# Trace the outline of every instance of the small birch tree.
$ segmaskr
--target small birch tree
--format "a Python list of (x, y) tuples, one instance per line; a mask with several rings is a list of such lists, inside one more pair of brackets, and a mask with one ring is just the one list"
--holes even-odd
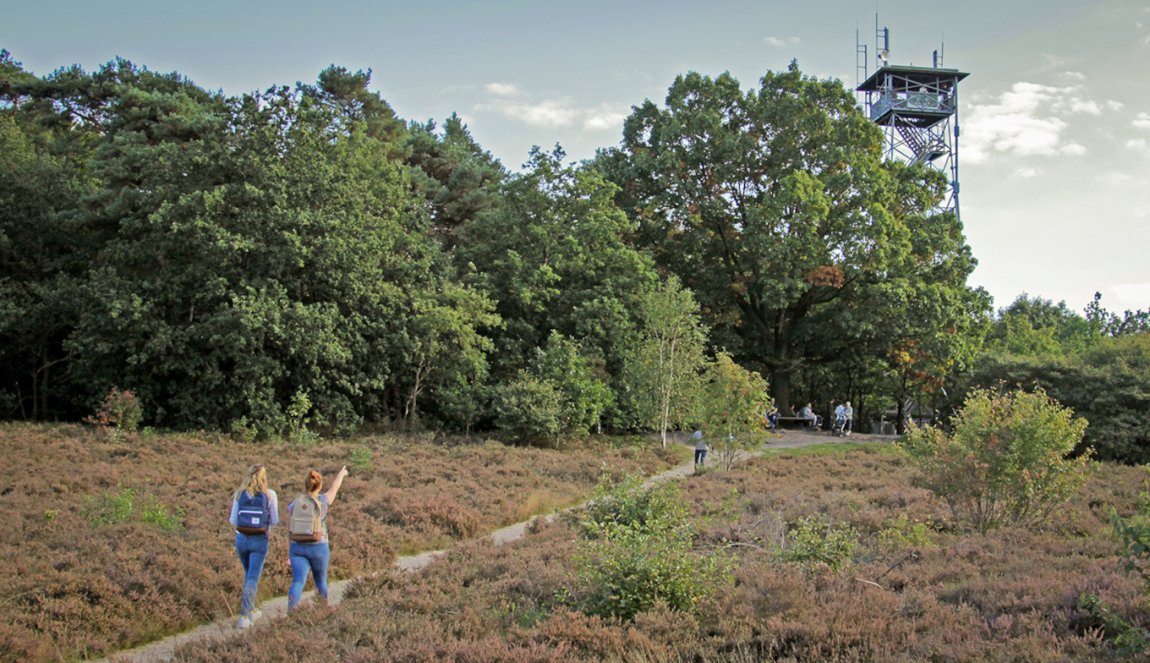
[(683, 287), (677, 277), (671, 276), (657, 289), (651, 291), (642, 299), (641, 312), (643, 322), (642, 339), (638, 354), (637, 369), (640, 388), (655, 397), (650, 404), (648, 421), (659, 430), (663, 447), (667, 447), (667, 433), (672, 424), (681, 422), (691, 396), (690, 392), (698, 382), (698, 373), (704, 362), (703, 349), (707, 333), (700, 321), (698, 305), (691, 292)]

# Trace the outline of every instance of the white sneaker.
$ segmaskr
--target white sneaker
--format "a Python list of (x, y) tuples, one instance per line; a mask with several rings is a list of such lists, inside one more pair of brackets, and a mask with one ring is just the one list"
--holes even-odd
[(255, 621), (259, 620), (262, 616), (262, 610), (257, 608), (253, 610), (250, 614), (250, 621), (254, 623)]
[(246, 616), (241, 616), (237, 623), (236, 628), (240, 630), (250, 628), (253, 624), (253, 620)]

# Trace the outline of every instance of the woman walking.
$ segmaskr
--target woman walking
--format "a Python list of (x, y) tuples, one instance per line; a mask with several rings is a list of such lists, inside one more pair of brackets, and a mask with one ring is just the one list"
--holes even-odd
[(288, 507), (289, 519), (289, 556), (293, 578), (288, 597), (289, 610), (297, 607), (310, 570), (318, 595), (327, 601), (327, 574), (330, 557), (327, 526), (328, 510), (335, 500), (342, 483), (348, 472), (345, 466), (340, 469), (328, 490), (322, 493), (323, 477), (315, 470), (310, 471), (305, 481), (305, 493), (296, 498)]
[(255, 606), (260, 578), (268, 550), (268, 529), (278, 523), (278, 500), (275, 491), (268, 488), (266, 467), (257, 464), (249, 467), (243, 482), (233, 495), (229, 521), (235, 529), (235, 547), (244, 571), (244, 580), (241, 602), (241, 615), (236, 628), (246, 629), (262, 614)]

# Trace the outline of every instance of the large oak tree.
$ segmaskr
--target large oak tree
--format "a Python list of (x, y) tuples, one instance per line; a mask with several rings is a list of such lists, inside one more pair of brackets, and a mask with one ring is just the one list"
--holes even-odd
[(745, 365), (767, 369), (773, 394), (783, 409), (792, 404), (791, 381), (800, 368), (844, 361), (862, 350), (893, 358), (907, 339), (890, 331), (906, 303), (924, 292), (933, 302), (917, 309), (938, 317), (916, 320), (916, 334), (934, 336), (981, 302), (964, 285), (975, 264), (955, 215), (933, 213), (945, 190), (945, 178), (928, 168), (883, 162), (881, 132), (866, 119), (851, 95), (838, 81), (805, 78), (794, 63), (787, 71), (766, 73), (757, 89), (744, 91), (729, 73), (712, 78), (695, 73), (679, 76), (670, 87), (663, 108), (647, 100), (626, 119), (621, 147), (600, 153), (597, 164), (621, 187), (620, 203), (639, 224), (638, 241), (653, 252), (659, 265), (678, 274), (695, 292), (718, 346), (727, 348)]

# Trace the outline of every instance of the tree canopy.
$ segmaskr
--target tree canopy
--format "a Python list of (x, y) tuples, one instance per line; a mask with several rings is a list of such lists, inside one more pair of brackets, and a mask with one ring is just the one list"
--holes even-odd
[[(641, 102), (625, 121), (621, 143), (585, 163), (571, 163), (560, 146), (532, 150), (523, 169), (511, 173), (477, 141), (457, 114), (438, 122), (403, 120), (371, 86), (373, 74), (331, 65), (314, 82), (236, 96), (205, 90), (177, 73), (159, 73), (119, 58), (89, 72), (72, 65), (38, 77), (0, 50), (0, 336), (0, 417), (81, 420), (115, 388), (138, 395), (146, 426), (230, 430), (246, 436), (349, 429), (365, 422), (464, 431), (500, 429), (508, 438), (552, 442), (598, 430), (666, 432), (698, 416), (690, 405), (713, 384), (716, 358), (731, 375), (764, 375), (780, 407), (850, 398), (858, 413), (914, 403), (917, 411), (994, 382), (1036, 382), (1094, 421), (1085, 438), (1104, 457), (1142, 459), (1144, 402), (1146, 311), (1108, 312), (1096, 297), (1082, 317), (1063, 305), (1024, 297), (992, 317), (987, 294), (965, 285), (975, 263), (955, 215), (937, 210), (947, 183), (931, 168), (882, 161), (881, 136), (839, 82), (805, 77), (794, 64), (745, 91), (733, 77), (686, 73), (673, 81), (663, 104)], [(746, 395), (759, 400), (761, 380)]]

